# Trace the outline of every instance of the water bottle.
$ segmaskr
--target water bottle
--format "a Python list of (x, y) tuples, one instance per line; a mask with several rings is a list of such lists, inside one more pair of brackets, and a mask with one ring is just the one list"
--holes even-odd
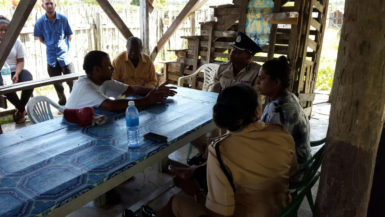
[(9, 85), (13, 84), (12, 79), (11, 71), (9, 65), (5, 62), (1, 70), (1, 74), (3, 81), (3, 85)]
[(140, 143), (139, 124), (139, 113), (136, 107), (135, 106), (135, 102), (133, 101), (129, 101), (125, 116), (126, 120), (127, 133), (128, 145), (129, 148), (135, 148), (139, 147)]

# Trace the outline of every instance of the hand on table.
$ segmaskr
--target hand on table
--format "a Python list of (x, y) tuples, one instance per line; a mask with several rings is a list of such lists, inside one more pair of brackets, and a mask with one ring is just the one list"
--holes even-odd
[(149, 92), (146, 97), (150, 104), (153, 104), (158, 102), (162, 102), (166, 100), (168, 96), (174, 96), (176, 93), (177, 92), (173, 89), (176, 89), (176, 87), (169, 87), (165, 85), (167, 84), (164, 84), (154, 89)]

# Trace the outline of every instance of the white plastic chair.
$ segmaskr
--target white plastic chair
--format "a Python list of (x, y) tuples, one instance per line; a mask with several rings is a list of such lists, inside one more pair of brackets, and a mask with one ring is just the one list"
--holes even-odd
[(191, 81), (191, 88), (197, 89), (196, 88), (196, 79), (197, 75), (201, 72), (203, 72), (203, 78), (204, 78), (202, 90), (207, 91), (208, 91), (209, 86), (213, 83), (215, 74), (218, 70), (219, 66), (219, 64), (209, 63), (210, 64), (205, 64), (201, 66), (193, 73), (189, 75), (181, 77), (178, 80), (178, 86), (183, 86), (184, 82), (187, 81), (187, 82)]
[(37, 96), (32, 98), (31, 98), (28, 103), (26, 109), (27, 109), (27, 113), (29, 118), (34, 124), (46, 121), (54, 118), (52, 113), (51, 110), (51, 106), (55, 107), (58, 111), (63, 112), (65, 108), (61, 106), (54, 102), (50, 99), (48, 97), (42, 96)]

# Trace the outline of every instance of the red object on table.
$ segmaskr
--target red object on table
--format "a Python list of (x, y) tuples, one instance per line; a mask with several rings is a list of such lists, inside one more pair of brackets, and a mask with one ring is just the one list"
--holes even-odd
[(85, 127), (83, 126), (88, 126), (92, 125), (92, 123), (94, 115), (94, 108), (92, 107), (83, 107), (85, 108), (77, 109), (65, 109), (64, 112), (64, 118), (69, 122), (77, 124), (80, 126)]

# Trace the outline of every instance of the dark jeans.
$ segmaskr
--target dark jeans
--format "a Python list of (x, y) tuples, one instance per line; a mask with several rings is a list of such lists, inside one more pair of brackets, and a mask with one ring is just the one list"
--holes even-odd
[[(60, 66), (58, 62), (57, 62), (55, 67), (53, 67), (49, 65), (47, 65), (48, 73), (50, 77), (59, 76), (63, 74), (67, 74), (74, 73), (75, 71), (73, 63), (71, 63), (63, 67)], [(64, 88), (61, 82), (57, 84), (54, 84), (54, 86), (60, 100), (63, 97), (65, 97), (64, 92)], [(70, 93), (72, 91), (73, 83), (73, 81), (68, 81), (65, 83), (67, 83), (70, 89)]]
[[(25, 111), (25, 107), (28, 102), (29, 99), (33, 92), (33, 87), (32, 89), (24, 90), (22, 90), (21, 96), (20, 100), (18, 97), (16, 93), (17, 92), (14, 92), (6, 94), (5, 95), (10, 102), (16, 107), (19, 112), (23, 112)], [(32, 74), (27, 70), (23, 69), (20, 74), (19, 77), (18, 83), (21, 82), (29, 81), (33, 79)], [(3, 80), (1, 76), (0, 77), (0, 85), (3, 85)], [(14, 76), (15, 72), (12, 72), (12, 77)]]

